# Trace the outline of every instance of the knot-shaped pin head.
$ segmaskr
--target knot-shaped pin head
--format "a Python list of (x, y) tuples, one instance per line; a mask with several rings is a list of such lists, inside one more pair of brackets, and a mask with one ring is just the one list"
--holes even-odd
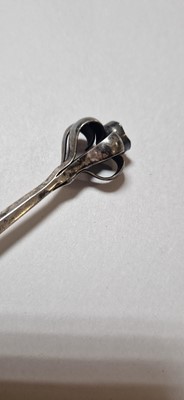
[[(121, 173), (124, 165), (124, 161), (123, 154), (131, 148), (131, 143), (124, 131), (122, 126), (117, 121), (112, 121), (104, 125), (103, 125), (97, 120), (93, 118), (84, 118), (69, 127), (65, 132), (63, 140), (62, 153), (62, 162), (65, 166), (64, 170), (62, 169), (61, 183), (64, 184), (63, 177), (66, 183), (66, 184), (71, 182), (79, 173), (84, 172), (92, 175), (101, 180), (111, 180)], [(93, 171), (92, 167), (97, 164), (103, 163), (112, 158), (116, 165), (116, 171), (109, 177), (103, 177), (97, 174)], [(81, 133), (84, 135), (87, 141), (87, 145), (85, 151), (78, 156), (77, 154), (78, 138)]]

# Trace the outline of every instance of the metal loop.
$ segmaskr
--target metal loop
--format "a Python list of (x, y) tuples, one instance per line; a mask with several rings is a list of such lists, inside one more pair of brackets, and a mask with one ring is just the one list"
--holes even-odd
[(114, 173), (112, 175), (108, 176), (103, 176), (98, 173), (96, 173), (93, 171), (93, 167), (90, 168), (84, 171), (84, 173), (86, 173), (96, 178), (97, 179), (104, 181), (108, 181), (112, 180), (119, 175), (122, 171), (124, 167), (125, 163), (125, 161), (122, 155), (120, 155), (112, 158), (116, 165), (116, 169)]
[(68, 161), (68, 163), (72, 162), (75, 158), (77, 154), (77, 147), (79, 134), (82, 133), (85, 137), (87, 141), (87, 146), (85, 152), (89, 150), (95, 144), (97, 144), (107, 136), (106, 132), (103, 125), (96, 119), (90, 117), (81, 119), (74, 124), (69, 126), (65, 132), (63, 137), (62, 144), (62, 156), (61, 161), (64, 162)]

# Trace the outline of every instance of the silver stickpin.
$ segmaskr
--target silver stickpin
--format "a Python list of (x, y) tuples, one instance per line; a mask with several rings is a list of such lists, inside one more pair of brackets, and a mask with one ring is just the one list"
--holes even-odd
[[(112, 180), (120, 174), (124, 166), (124, 161), (123, 154), (131, 148), (131, 143), (120, 124), (114, 121), (103, 125), (97, 120), (93, 118), (84, 118), (73, 124), (65, 131), (62, 143), (62, 153), (61, 164), (57, 167), (54, 170), (44, 182), (12, 204), (0, 213), (0, 234), (4, 231), (32, 208), (50, 193), (54, 190), (62, 186), (70, 184), (81, 172), (90, 174), (98, 179), (107, 180)], [(115, 173), (109, 177), (103, 177), (95, 173), (92, 168), (93, 166), (104, 162), (109, 159), (113, 159), (117, 166)], [(87, 147), (84, 153), (77, 155), (78, 138), (80, 133), (84, 135), (87, 141)]]

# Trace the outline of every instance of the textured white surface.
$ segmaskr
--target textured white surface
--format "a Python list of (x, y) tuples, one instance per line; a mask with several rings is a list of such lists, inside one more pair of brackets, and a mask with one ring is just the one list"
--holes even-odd
[[(183, 212), (184, 194), (183, 174), (184, 168), (183, 148), (184, 144), (184, 48), (183, 44), (184, 26), (184, 2), (179, 0), (119, 1), (86, 0), (70, 1), (4, 1), (0, 0), (0, 52), (0, 208), (2, 209), (41, 182), (59, 162), (61, 137), (66, 127), (80, 118), (89, 115), (99, 118), (103, 123), (113, 119), (121, 122), (132, 141), (132, 149), (128, 154), (129, 162), (124, 173), (125, 178), (104, 186), (81, 181), (53, 194), (4, 234), (0, 238), (0, 375), (1, 398), (25, 398), (26, 388), (35, 398), (126, 399), (142, 399), (179, 400), (184, 398), (184, 248), (183, 244), (184, 230)], [(54, 383), (51, 396), (49, 383)]]

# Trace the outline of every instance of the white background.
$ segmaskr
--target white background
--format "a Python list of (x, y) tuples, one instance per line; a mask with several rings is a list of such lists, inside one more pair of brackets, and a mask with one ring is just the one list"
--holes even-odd
[(0, 394), (2, 399), (18, 398), (59, 399), (140, 399), (179, 400), (184, 398), (184, 231), (183, 210), (184, 188), (183, 180), (184, 164), (183, 148), (184, 144), (184, 2), (179, 0), (129, 0), (26, 1), (0, 0), (0, 209), (4, 208), (45, 179), (60, 162), (60, 142), (66, 127), (83, 116), (94, 116), (104, 123), (113, 119), (121, 122), (132, 143), (124, 176), (109, 184), (103, 185), (80, 181), (51, 195), (0, 238)]

